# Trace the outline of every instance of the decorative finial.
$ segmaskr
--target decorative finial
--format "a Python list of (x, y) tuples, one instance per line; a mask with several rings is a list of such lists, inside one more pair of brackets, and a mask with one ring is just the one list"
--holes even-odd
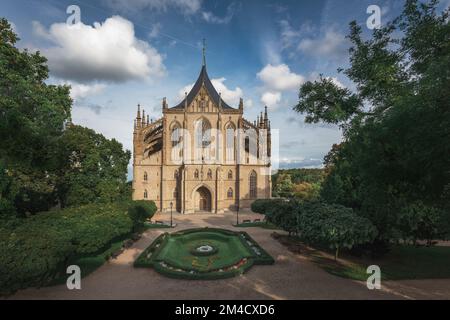
[(140, 111), (140, 104), (138, 104), (137, 115), (137, 119), (140, 119), (141, 116), (139, 115), (141, 114)]
[(205, 38), (203, 38), (203, 42), (202, 55), (202, 66), (206, 66), (206, 42)]

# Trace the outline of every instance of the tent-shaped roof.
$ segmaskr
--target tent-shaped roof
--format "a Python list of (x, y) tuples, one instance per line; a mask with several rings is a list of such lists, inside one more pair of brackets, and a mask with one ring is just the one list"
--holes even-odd
[[(203, 83), (209, 95), (215, 104), (219, 107), (219, 101), (221, 98), (219, 94), (214, 87), (210, 80), (206, 70), (206, 65), (203, 65), (199, 76), (193, 87), (185, 99), (177, 105), (170, 109), (184, 109), (187, 98), (187, 105), (190, 105), (201, 89)], [(222, 100), (220, 104), (223, 109), (234, 109)]]

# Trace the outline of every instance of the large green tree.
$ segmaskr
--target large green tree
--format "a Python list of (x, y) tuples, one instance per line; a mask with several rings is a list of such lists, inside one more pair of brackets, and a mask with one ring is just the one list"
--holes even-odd
[(300, 88), (299, 102), (294, 110), (307, 114), (306, 121), (340, 124), (344, 131), (344, 140), (339, 146), (335, 146), (326, 159), (328, 175), (323, 187), (322, 196), (329, 201), (353, 207), (371, 219), (378, 229), (380, 238), (385, 239), (395, 236), (399, 211), (418, 199), (429, 207), (447, 207), (450, 200), (446, 195), (450, 182), (450, 39), (449, 8), (440, 13), (436, 9), (440, 1), (434, 0), (424, 3), (414, 0), (407, 0), (403, 12), (398, 18), (379, 29), (374, 30), (370, 38), (364, 36), (362, 27), (355, 22), (350, 23), (350, 67), (340, 70), (355, 84), (355, 91), (339, 87), (325, 76), (316, 81), (306, 83)]
[(71, 124), (71, 108), (70, 87), (46, 84), (49, 74), (46, 58), (38, 52), (31, 53), (26, 50), (19, 50), (16, 46), (18, 38), (6, 19), (0, 19), (0, 210), (1, 216), (18, 214), (23, 215), (47, 210), (56, 205), (78, 205), (93, 202), (109, 202), (118, 200), (129, 195), (129, 187), (126, 183), (127, 166), (130, 158), (130, 151), (124, 151), (122, 145), (114, 139), (110, 140), (92, 130)]
[(96, 202), (110, 202), (120, 200), (122, 196), (127, 193), (127, 168), (131, 155), (129, 151), (124, 151), (122, 145), (114, 139), (110, 140), (90, 129), (74, 125), (69, 125), (60, 140), (59, 157), (61, 161), (58, 185), (58, 191), (59, 197), (63, 206), (71, 206)]
[(57, 164), (54, 151), (64, 130), (64, 125), (70, 117), (71, 106), (72, 102), (69, 95), (70, 87), (49, 85), (44, 82), (48, 77), (47, 59), (38, 52), (31, 53), (26, 50), (20, 50), (15, 46), (18, 39), (7, 20), (2, 18), (0, 23), (0, 160), (2, 169), (0, 169), (1, 180), (12, 179), (15, 186), (2, 187), (1, 196), (10, 199), (19, 212), (44, 210), (53, 204), (54, 182), (56, 178), (54, 174)]

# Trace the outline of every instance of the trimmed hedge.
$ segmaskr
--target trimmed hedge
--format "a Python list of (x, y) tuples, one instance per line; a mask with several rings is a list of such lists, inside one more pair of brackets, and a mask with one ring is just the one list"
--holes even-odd
[(28, 287), (40, 287), (50, 284), (55, 279), (65, 274), (67, 265), (79, 258), (93, 256), (105, 250), (114, 242), (132, 233), (135, 224), (127, 213), (130, 202), (103, 204), (91, 204), (74, 208), (70, 208), (37, 214), (28, 218), (8, 220), (0, 224), (0, 294), (8, 294), (20, 289)]
[(156, 204), (152, 201), (139, 200), (137, 201), (133, 201), (129, 206), (128, 211), (128, 215), (133, 222), (135, 228), (141, 227), (147, 219), (151, 219), (157, 210)]

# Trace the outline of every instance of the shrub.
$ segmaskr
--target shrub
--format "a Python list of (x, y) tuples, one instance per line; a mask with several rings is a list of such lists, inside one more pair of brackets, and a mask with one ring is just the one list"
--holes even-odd
[(268, 212), (279, 204), (283, 202), (283, 200), (281, 199), (259, 199), (254, 201), (251, 205), (251, 210), (256, 213), (264, 214), (268, 213)]
[(301, 205), (298, 217), (298, 226), (301, 238), (306, 242), (317, 245), (325, 245), (335, 250), (335, 258), (338, 259), (339, 249), (344, 248), (350, 249), (356, 245), (371, 242), (374, 240), (377, 234), (377, 230), (369, 220), (355, 214), (352, 209), (339, 205), (331, 205), (320, 202), (308, 202)]
[(127, 209), (127, 203), (117, 204), (93, 204), (75, 208), (71, 208), (42, 213), (26, 218), (10, 220), (0, 226), (0, 294), (7, 294), (22, 288), (33, 286), (37, 287), (48, 285), (54, 279), (60, 275), (65, 274), (65, 267), (76, 258), (93, 255), (104, 250), (114, 241), (118, 238), (123, 237), (132, 232), (133, 222), (126, 213)]
[(145, 221), (153, 216), (157, 209), (156, 204), (152, 201), (139, 200), (137, 201), (133, 201), (130, 205), (128, 209), (128, 214), (130, 218), (133, 222), (135, 228), (141, 226)]
[(421, 202), (417, 202), (404, 207), (399, 214), (399, 227), (402, 232), (405, 239), (411, 239), (415, 245), (417, 239), (427, 240), (430, 245), (432, 239), (439, 235), (439, 225), (442, 219), (443, 213), (439, 210), (433, 207), (427, 206)]

